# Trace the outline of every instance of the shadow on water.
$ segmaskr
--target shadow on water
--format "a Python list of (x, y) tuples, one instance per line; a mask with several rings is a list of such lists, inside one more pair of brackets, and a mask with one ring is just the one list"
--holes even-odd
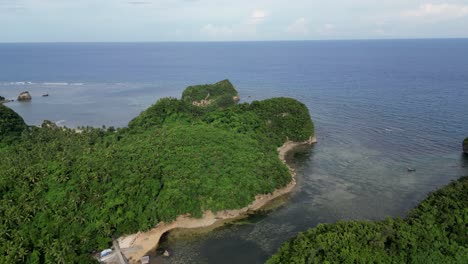
[[(461, 168), (466, 169), (464, 170), (468, 170), (468, 154), (464, 153), (462, 153), (460, 159)], [(466, 171), (464, 176), (468, 176), (468, 171)]]
[[(263, 263), (264, 259), (268, 257), (268, 254), (262, 250), (260, 246), (257, 243), (240, 239), (235, 237), (230, 239), (216, 239), (210, 242), (207, 246), (202, 253), (205, 256), (208, 263), (219, 263), (220, 259), (223, 263), (243, 263), (244, 261), (243, 254), (258, 256), (254, 259), (250, 259), (250, 263)], [(224, 257), (221, 259), (219, 257), (220, 255)], [(214, 252), (217, 255), (213, 255)]]
[[(269, 253), (263, 250), (260, 245), (253, 240), (246, 239), (237, 236), (236, 230), (252, 232), (256, 225), (266, 220), (269, 214), (281, 207), (288, 198), (288, 194), (276, 199), (265, 208), (249, 215), (245, 218), (224, 224), (225, 225), (212, 229), (208, 228), (190, 229), (177, 229), (167, 233), (162, 238), (160, 244), (157, 250), (149, 254), (153, 264), (160, 263), (244, 263), (245, 259), (244, 255), (255, 256), (254, 258), (249, 258), (249, 263), (263, 263), (266, 258), (268, 258)], [(188, 255), (177, 255), (179, 247), (189, 248), (194, 245), (199, 245), (203, 242), (204, 246), (196, 249), (198, 251)], [(171, 253), (175, 251), (176, 255), (169, 257), (164, 257), (163, 254), (166, 250)], [(226, 236), (218, 236), (215, 234), (225, 234)]]

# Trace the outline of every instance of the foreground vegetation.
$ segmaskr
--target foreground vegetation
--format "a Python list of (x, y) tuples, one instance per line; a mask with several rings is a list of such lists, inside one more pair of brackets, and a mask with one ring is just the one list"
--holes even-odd
[(363, 221), (354, 221), (338, 222), (334, 224), (323, 224), (302, 233), (293, 239), (285, 243), (271, 259), (267, 261), (268, 264), (283, 263), (468, 263), (468, 177), (464, 177), (431, 194), (414, 209), (410, 211), (406, 219), (392, 218), (377, 222)]
[(12, 143), (15, 139), (19, 138), (21, 134), (27, 127), (23, 119), (15, 112), (9, 108), (1, 104), (0, 105), (0, 147), (5, 146), (8, 144)]
[[(165, 98), (160, 100), (129, 123), (128, 128), (114, 129), (80, 128), (81, 134), (71, 129), (59, 128), (46, 121), (42, 127), (27, 127), (22, 118), (6, 106), (0, 105), (0, 263), (82, 263), (93, 262), (91, 255), (95, 250), (109, 247), (112, 239), (122, 235), (150, 229), (161, 221), (170, 221), (182, 214), (201, 216), (204, 210), (236, 209), (247, 206), (257, 194), (268, 193), (287, 184), (291, 179), (287, 167), (279, 160), (276, 148), (286, 140), (303, 141), (313, 135), (313, 125), (306, 107), (294, 99), (278, 98), (247, 104), (211, 104), (205, 107), (194, 106), (189, 96), (183, 99)], [(214, 92), (219, 83), (213, 86), (201, 86), (196, 93), (205, 93), (208, 89), (210, 94), (222, 97)], [(234, 89), (227, 80), (222, 83), (230, 98)]]

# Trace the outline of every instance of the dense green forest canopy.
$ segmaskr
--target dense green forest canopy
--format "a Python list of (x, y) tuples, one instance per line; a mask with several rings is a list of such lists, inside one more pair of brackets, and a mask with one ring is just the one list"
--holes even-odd
[(27, 127), (22, 117), (12, 110), (4, 105), (0, 104), (0, 147), (4, 144), (10, 143), (15, 140), (19, 138), (21, 134)]
[(171, 221), (179, 215), (188, 213), (195, 217), (201, 216), (204, 210), (238, 209), (247, 206), (257, 194), (268, 193), (287, 184), (291, 179), (287, 167), (279, 160), (276, 148), (286, 140), (305, 141), (313, 134), (313, 125), (307, 108), (300, 102), (287, 98), (280, 98), (258, 102), (210, 107), (196, 107), (190, 101), (164, 97), (130, 122), (128, 127), (103, 129), (83, 127), (78, 132), (72, 129), (57, 127), (47, 121), (40, 127), (27, 127), (22, 119), (10, 109), (2, 106), (0, 120), (2, 127), (0, 151), (0, 263), (82, 263), (93, 262), (91, 255), (95, 250), (109, 248), (112, 238), (149, 229), (161, 221)]
[(303, 233), (285, 243), (279, 250), (267, 263), (271, 264), (282, 263), (467, 263), (468, 259), (468, 177), (464, 177), (431, 194), (414, 209), (410, 211), (406, 219), (394, 218), (388, 218), (383, 221), (352, 221), (338, 222), (334, 224), (322, 224)]

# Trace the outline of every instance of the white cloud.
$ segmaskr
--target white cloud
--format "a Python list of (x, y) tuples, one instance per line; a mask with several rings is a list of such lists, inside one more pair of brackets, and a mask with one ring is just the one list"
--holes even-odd
[(441, 20), (457, 18), (463, 17), (468, 15), (468, 5), (448, 4), (449, 3), (435, 4), (430, 3), (424, 4), (419, 6), (419, 8), (411, 10), (406, 10), (401, 12), (401, 16), (405, 18), (417, 18), (426, 19)]
[(373, 31), (373, 33), (377, 35), (384, 36), (389, 34), (383, 29), (380, 28)]
[(317, 30), (318, 32), (319, 33), (323, 35), (329, 35), (333, 33), (336, 28), (336, 26), (332, 24), (328, 24), (330, 23), (326, 24), (325, 24)]
[(256, 10), (251, 13), (251, 15), (238, 23), (229, 25), (218, 25), (210, 23), (203, 26), (200, 31), (203, 35), (207, 36), (212, 39), (217, 39), (221, 40), (226, 39), (252, 37), (256, 35), (258, 26), (263, 23), (268, 16), (267, 12), (263, 10)]
[(249, 24), (260, 24), (264, 22), (268, 15), (268, 12), (264, 10), (256, 10), (254, 11), (253, 11), (246, 23)]
[(300, 17), (293, 22), (287, 27), (286, 31), (292, 34), (301, 35), (307, 35), (309, 32), (309, 27), (308, 22), (305, 17)]
[(252, 12), (252, 15), (250, 15), (250, 18), (254, 20), (261, 20), (265, 19), (267, 15), (266, 11), (262, 10), (256, 10)]
[(211, 24), (207, 24), (200, 29), (200, 32), (213, 38), (214, 37), (221, 37), (223, 38), (228, 37), (232, 37), (234, 30), (232, 27), (224, 26), (219, 26)]
[(148, 1), (129, 1), (128, 4), (135, 5), (149, 5), (153, 3), (149, 1)]
[(258, 26), (246, 23), (239, 24), (226, 26), (224, 25), (219, 25), (209, 24), (205, 25), (200, 29), (200, 33), (205, 36), (211, 39), (216, 40), (228, 40), (242, 38), (251, 38), (257, 36), (257, 27)]
[[(347, 39), (384, 37), (388, 35), (394, 38), (428, 37), (432, 38), (451, 37), (468, 37), (468, 0), (335, 0), (325, 1), (297, 0), (293, 1), (275, 0), (217, 0), (79, 0), (0, 0), (0, 38), (0, 42), (41, 41), (131, 41), (200, 40), (277, 40), (300, 39)], [(385, 25), (375, 24), (376, 21), (384, 21)], [(182, 29), (182, 34), (175, 33), (175, 29)], [(15, 25), (10, 27), (1, 25)]]

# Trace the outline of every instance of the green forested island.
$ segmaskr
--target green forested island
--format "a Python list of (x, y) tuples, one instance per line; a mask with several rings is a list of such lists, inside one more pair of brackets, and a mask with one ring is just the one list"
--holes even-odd
[(214, 84), (188, 87), (181, 99), (163, 98), (132, 120), (125, 129), (83, 127), (75, 130), (57, 127), (46, 121), (41, 128), (26, 125), (21, 117), (6, 106), (0, 105), (0, 263), (83, 263), (94, 262), (92, 255), (95, 250), (109, 247), (113, 238), (149, 229), (161, 221), (171, 221), (183, 213), (198, 217), (206, 210), (238, 209), (244, 207), (254, 200), (255, 195), (271, 192), (288, 184), (291, 180), (288, 168), (278, 158), (277, 147), (288, 141), (304, 141), (313, 135), (314, 128), (307, 107), (294, 99), (280, 98), (237, 104), (237, 92), (228, 80)]
[(282, 263), (461, 263), (468, 263), (468, 177), (464, 177), (431, 194), (414, 209), (410, 211), (405, 219), (395, 218), (388, 218), (383, 221), (341, 221), (334, 224), (322, 224), (303, 233), (285, 243), (279, 250), (267, 263), (271, 264)]

